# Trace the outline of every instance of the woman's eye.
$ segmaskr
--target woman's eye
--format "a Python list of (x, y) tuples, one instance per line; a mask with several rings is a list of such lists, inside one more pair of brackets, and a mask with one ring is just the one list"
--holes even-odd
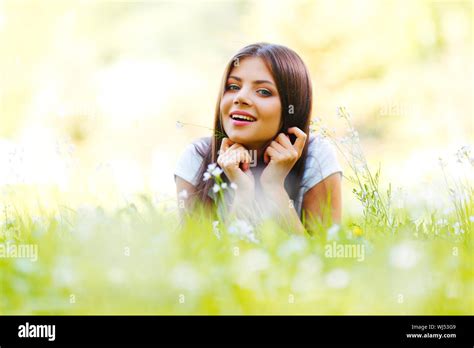
[(232, 84), (227, 86), (227, 90), (235, 90), (239, 88), (240, 87), (234, 84)]
[[(271, 92), (265, 89), (259, 89), (257, 92), (264, 96), (271, 96), (272, 94)], [(226, 86), (226, 90), (238, 90), (241, 88), (238, 85), (234, 84), (230, 84)]]

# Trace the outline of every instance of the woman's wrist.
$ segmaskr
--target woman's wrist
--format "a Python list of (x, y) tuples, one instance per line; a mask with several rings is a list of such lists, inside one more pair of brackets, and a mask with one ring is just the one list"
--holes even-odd
[(288, 196), (283, 183), (276, 183), (272, 184), (262, 184), (262, 190), (264, 195), (268, 198), (275, 200), (275, 199), (280, 200), (283, 198), (289, 197)]
[(245, 203), (252, 202), (254, 199), (254, 191), (250, 190), (245, 190), (237, 189), (234, 196), (233, 201), (239, 203)]
[(296, 234), (305, 234), (305, 229), (299, 218), (295, 209), (294, 204), (290, 198), (283, 185), (279, 186), (274, 186), (271, 188), (267, 187), (267, 190), (264, 189), (264, 193), (268, 204), (267, 208), (269, 211), (271, 217), (272, 215), (281, 223), (282, 223), (292, 230)]
[(264, 196), (265, 206), (266, 212), (267, 210), (267, 215), (274, 216), (282, 215), (286, 215), (286, 211), (285, 213), (286, 208), (290, 206), (289, 201), (290, 199), (286, 191), (282, 185), (275, 185), (271, 186), (267, 185), (262, 187), (262, 192)]
[(246, 192), (237, 190), (232, 201), (231, 208), (231, 212), (242, 212), (247, 210), (251, 208), (252, 205), (254, 200), (253, 193), (251, 192)]

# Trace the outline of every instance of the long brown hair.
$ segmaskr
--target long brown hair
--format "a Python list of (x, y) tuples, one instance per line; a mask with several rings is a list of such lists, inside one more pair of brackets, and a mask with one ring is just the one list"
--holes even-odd
[[(202, 203), (209, 203), (208, 192), (213, 184), (212, 180), (203, 181), (203, 176), (209, 164), (217, 162), (218, 152), (223, 137), (227, 137), (222, 124), (220, 108), (221, 100), (224, 93), (228, 77), (234, 65), (246, 57), (261, 57), (275, 80), (281, 103), (281, 121), (279, 131), (275, 136), (282, 132), (285, 133), (289, 127), (297, 127), (304, 131), (308, 136), (302, 155), (291, 170), (285, 181), (285, 188), (291, 200), (296, 201), (305, 165), (309, 135), (309, 129), (312, 104), (312, 86), (310, 77), (307, 67), (297, 53), (285, 46), (266, 43), (256, 43), (244, 47), (231, 58), (225, 68), (216, 105), (214, 123), (214, 133), (209, 142), (205, 143), (203, 147), (196, 146), (196, 150), (204, 158), (198, 174), (199, 181), (196, 193)], [(223, 172), (223, 181), (229, 182)], [(293, 143), (295, 139), (291, 134), (290, 139)], [(291, 185), (289, 177), (293, 179)]]

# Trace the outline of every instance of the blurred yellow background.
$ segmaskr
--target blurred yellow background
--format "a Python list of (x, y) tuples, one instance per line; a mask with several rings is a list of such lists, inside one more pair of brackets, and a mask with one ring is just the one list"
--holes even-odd
[[(313, 81), (315, 102), (312, 114), (343, 135), (346, 126), (336, 115), (336, 107), (343, 105), (349, 109), (369, 162), (375, 170), (381, 164), (383, 181), (406, 190), (398, 196), (406, 202), (437, 204), (441, 195), (439, 187), (442, 177), (437, 157), (451, 158), (459, 147), (474, 143), (473, 91), (473, 1), (348, 1), (84, 1), (44, 1), (0, 0), (0, 188), (3, 195), (16, 185), (37, 190), (38, 195), (55, 188), (73, 203), (95, 200), (100, 204), (113, 205), (128, 200), (136, 192), (147, 192), (162, 200), (173, 202), (175, 195), (173, 172), (177, 160), (186, 145), (196, 138), (210, 135), (219, 85), (225, 65), (232, 55), (245, 45), (262, 41), (286, 45), (296, 51), (308, 65)], [(351, 199), (347, 186), (347, 206)]]

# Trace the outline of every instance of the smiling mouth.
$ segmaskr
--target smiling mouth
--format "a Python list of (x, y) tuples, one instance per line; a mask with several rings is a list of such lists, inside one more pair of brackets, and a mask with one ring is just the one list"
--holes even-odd
[(251, 122), (255, 122), (256, 120), (256, 119), (250, 116), (246, 116), (238, 114), (233, 114), (229, 116), (234, 120), (239, 121)]

